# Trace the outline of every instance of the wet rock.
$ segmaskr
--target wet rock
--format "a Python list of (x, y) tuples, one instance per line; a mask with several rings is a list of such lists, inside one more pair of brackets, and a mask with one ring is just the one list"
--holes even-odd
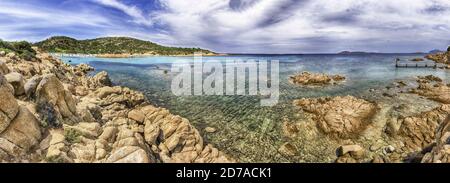
[(370, 121), (377, 111), (377, 106), (370, 102), (350, 96), (344, 96), (346, 97), (322, 98), (302, 99), (294, 101), (294, 105), (301, 107), (305, 111), (315, 115), (314, 120), (317, 122), (318, 126), (324, 133), (340, 137), (347, 137), (357, 135)]

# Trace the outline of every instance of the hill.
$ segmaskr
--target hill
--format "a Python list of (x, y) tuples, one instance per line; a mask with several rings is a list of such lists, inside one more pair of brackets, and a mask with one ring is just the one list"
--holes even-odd
[(214, 54), (212, 51), (196, 48), (192, 48), (170, 47), (162, 46), (152, 42), (140, 40), (139, 39), (124, 37), (107, 37), (94, 39), (82, 40), (77, 40), (73, 38), (61, 36), (56, 36), (34, 44), (46, 51), (54, 53), (79, 54), (113, 54), (118, 55), (122, 54), (127, 55), (143, 55), (141, 54), (150, 55), (190, 55), (196, 52), (201, 52), (204, 54)]

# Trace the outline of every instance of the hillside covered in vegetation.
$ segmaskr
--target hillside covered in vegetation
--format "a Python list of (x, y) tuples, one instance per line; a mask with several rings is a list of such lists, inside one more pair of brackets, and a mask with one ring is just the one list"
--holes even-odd
[(33, 49), (31, 44), (25, 41), (15, 42), (7, 42), (0, 39), (0, 55), (12, 54), (16, 54), (21, 58), (26, 60), (30, 60), (34, 58), (36, 54), (35, 50)]
[(163, 46), (147, 41), (140, 40), (132, 38), (124, 37), (107, 37), (94, 39), (82, 40), (78, 40), (68, 37), (58, 36), (60, 37), (52, 37), (46, 40), (34, 44), (35, 45), (49, 52), (57, 53), (76, 54), (128, 54), (132, 55), (137, 54), (160, 55), (188, 55), (192, 54), (196, 52), (201, 52), (204, 54), (214, 54), (211, 51), (198, 48), (191, 48), (169, 47)]

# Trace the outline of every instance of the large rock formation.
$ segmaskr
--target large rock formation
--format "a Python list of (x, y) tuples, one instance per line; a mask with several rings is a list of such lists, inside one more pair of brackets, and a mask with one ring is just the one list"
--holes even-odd
[(339, 97), (329, 98), (331, 97), (322, 98), (302, 99), (294, 101), (294, 105), (301, 107), (305, 111), (314, 114), (314, 119), (317, 123), (318, 127), (325, 133), (335, 136), (344, 137), (349, 137), (354, 135), (363, 130), (366, 125), (370, 123), (371, 119), (375, 114), (377, 110), (377, 106), (370, 102), (350, 96), (343, 97)]
[(448, 115), (446, 119), (444, 121), (440, 126), (436, 134), (436, 144), (431, 151), (425, 154), (422, 160), (422, 162), (427, 163), (450, 163), (450, 115)]
[(407, 148), (415, 151), (419, 151), (435, 142), (436, 134), (437, 129), (444, 120), (450, 113), (450, 105), (443, 105), (435, 109), (412, 116), (402, 117), (395, 119), (391, 120), (388, 124), (388, 133), (392, 136), (400, 138)]
[(429, 75), (430, 76), (419, 77), (417, 81), (419, 85), (416, 89), (412, 89), (411, 92), (428, 98), (442, 103), (449, 104), (450, 104), (450, 85), (443, 82), (444, 81), (440, 78), (435, 76)]
[(49, 115), (56, 115), (57, 120), (56, 124), (67, 123), (72, 124), (78, 122), (79, 120), (76, 113), (76, 104), (71, 93), (69, 92), (55, 75), (51, 74), (48, 74), (43, 76), (41, 80), (36, 89), (35, 96), (36, 94), (36, 101), (38, 105), (43, 105), (40, 107), (46, 107), (54, 109), (54, 113)]
[(19, 111), (19, 107), (17, 102), (13, 95), (14, 91), (14, 90), (13, 86), (8, 83), (6, 79), (3, 75), (0, 75), (0, 127), (0, 133), (4, 131), (9, 125), (10, 123), (16, 116)]
[(438, 63), (441, 63), (450, 64), (450, 46), (447, 50), (447, 52), (441, 52), (434, 54), (430, 54), (425, 57), (428, 59), (434, 61)]
[(302, 72), (301, 74), (290, 76), (289, 81), (292, 83), (300, 85), (309, 86), (322, 86), (332, 84), (337, 84), (337, 83), (345, 80), (346, 79), (344, 76), (338, 75), (334, 75), (330, 76), (325, 74), (321, 74), (306, 72)]

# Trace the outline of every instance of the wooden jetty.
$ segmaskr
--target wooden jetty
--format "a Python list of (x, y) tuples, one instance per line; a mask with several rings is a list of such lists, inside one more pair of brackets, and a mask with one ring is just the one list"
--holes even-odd
[(437, 63), (436, 62), (432, 63), (425, 61), (422, 62), (424, 63), (415, 62), (415, 63), (412, 61), (401, 61), (400, 59), (396, 59), (396, 62), (395, 67), (398, 68), (434, 68), (434, 69), (443, 67), (447, 66), (445, 64)]

